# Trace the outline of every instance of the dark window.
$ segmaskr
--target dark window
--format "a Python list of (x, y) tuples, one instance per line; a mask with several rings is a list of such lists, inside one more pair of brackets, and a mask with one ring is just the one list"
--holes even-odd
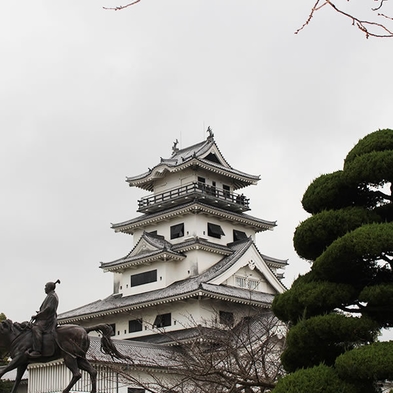
[(234, 323), (234, 317), (232, 312), (220, 311), (219, 314), (220, 319), (220, 323), (226, 325), (230, 327), (232, 327)]
[(234, 230), (233, 231), (233, 239), (234, 241), (243, 240), (248, 238), (246, 233), (242, 231)]
[(179, 238), (184, 236), (184, 223), (182, 223), (170, 227), (170, 238), (172, 239)]
[(142, 331), (142, 321), (141, 319), (137, 319), (135, 320), (130, 320), (129, 323), (129, 333), (138, 332), (138, 331)]
[(116, 331), (116, 325), (114, 324), (109, 324), (109, 325), (111, 328), (112, 329), (111, 336), (114, 336)]
[(160, 328), (162, 327), (171, 326), (171, 313), (169, 313), (165, 314), (157, 315), (154, 322), (154, 327)]
[(217, 157), (214, 153), (209, 153), (205, 158), (205, 159), (218, 164), (222, 164), (221, 163)]
[(230, 186), (226, 185), (223, 185), (223, 194), (225, 198), (229, 198), (230, 196)]
[(221, 226), (215, 224), (209, 223), (208, 224), (208, 236), (214, 237), (220, 239), (222, 235), (226, 235), (225, 234), (222, 229)]
[(157, 281), (157, 270), (151, 270), (153, 271), (148, 271), (143, 273), (137, 274), (131, 276), (131, 287), (133, 287)]
[(128, 393), (145, 393), (145, 389), (139, 388), (128, 388)]
[(206, 186), (206, 179), (202, 177), (199, 177), (198, 175), (198, 180), (197, 184), (199, 189), (203, 191), (205, 190)]

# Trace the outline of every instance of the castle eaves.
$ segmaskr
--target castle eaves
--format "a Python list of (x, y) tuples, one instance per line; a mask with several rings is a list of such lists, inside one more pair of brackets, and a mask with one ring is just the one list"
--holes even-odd
[(145, 214), (127, 221), (112, 224), (112, 228), (117, 232), (121, 232), (133, 234), (133, 230), (152, 224), (178, 216), (185, 215), (185, 214), (204, 213), (234, 222), (243, 224), (252, 228), (257, 232), (273, 229), (276, 225), (276, 221), (269, 221), (257, 218), (243, 213), (241, 214), (229, 211), (216, 207), (212, 207), (199, 201), (191, 201), (191, 202), (160, 212), (149, 214)]

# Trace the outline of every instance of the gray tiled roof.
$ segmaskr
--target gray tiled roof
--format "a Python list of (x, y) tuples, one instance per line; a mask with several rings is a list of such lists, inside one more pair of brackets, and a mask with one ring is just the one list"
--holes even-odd
[[(183, 259), (186, 256), (180, 252), (174, 250), (172, 244), (165, 240), (164, 236), (154, 235), (150, 233), (144, 232), (141, 237), (137, 243), (133, 248), (126, 256), (110, 262), (105, 263), (101, 262), (100, 268), (109, 270), (113, 269), (117, 267), (123, 267), (126, 265), (132, 265), (136, 264), (140, 261), (145, 261), (148, 259), (152, 260), (158, 258), (162, 255), (172, 255), (173, 258)], [(134, 250), (137, 248), (142, 241), (144, 241), (156, 248), (132, 256)]]
[(254, 243), (250, 238), (246, 240), (232, 243), (231, 248), (233, 253), (223, 258), (217, 263), (200, 275), (176, 282), (165, 288), (138, 294), (128, 296), (112, 295), (106, 298), (67, 312), (61, 313), (58, 317), (60, 323), (64, 323), (81, 319), (85, 319), (92, 315), (97, 316), (125, 311), (138, 308), (147, 307), (153, 305), (194, 296), (202, 292), (206, 296), (230, 298), (234, 301), (254, 302), (263, 306), (271, 303), (273, 295), (263, 293), (255, 291), (251, 295), (249, 290), (240, 288), (230, 287), (208, 284), (208, 282), (221, 274), (231, 267), (247, 250)]
[[(159, 258), (163, 255), (172, 255), (173, 258), (181, 259), (186, 258), (182, 251), (197, 247), (201, 249), (205, 248), (206, 249), (213, 250), (219, 254), (226, 255), (230, 254), (233, 252), (231, 248), (225, 245), (221, 245), (198, 237), (193, 237), (182, 242), (174, 245), (165, 240), (163, 236), (154, 235), (150, 233), (144, 232), (140, 239), (130, 252), (124, 257), (108, 262), (101, 262), (100, 268), (111, 270), (117, 267), (123, 267), (127, 265), (134, 265), (139, 263), (142, 263), (148, 259), (152, 260), (155, 258)], [(133, 252), (143, 239), (156, 247), (156, 249), (134, 255), (132, 255)]]
[(184, 241), (180, 243), (173, 245), (172, 249), (175, 251), (182, 251), (186, 249), (191, 248), (194, 246), (198, 246), (199, 248), (203, 248), (203, 247), (216, 250), (216, 252), (221, 253), (224, 255), (232, 253), (232, 249), (226, 245), (219, 244), (210, 242), (207, 239), (201, 238), (197, 236), (193, 236), (192, 238), (187, 239)]
[(90, 346), (87, 354), (87, 358), (96, 362), (112, 363), (128, 363), (134, 366), (153, 367), (176, 367), (180, 364), (174, 359), (176, 358), (175, 354), (179, 349), (177, 348), (151, 343), (123, 340), (118, 340), (112, 339), (118, 351), (122, 354), (128, 356), (131, 360), (122, 360), (114, 359), (101, 351), (101, 339), (97, 337), (90, 337)]
[(158, 222), (161, 218), (166, 220), (166, 217), (175, 216), (178, 214), (184, 214), (185, 210), (194, 211), (199, 208), (210, 213), (215, 216), (232, 218), (235, 221), (246, 222), (250, 225), (253, 225), (257, 228), (262, 228), (269, 229), (276, 226), (276, 221), (268, 221), (243, 213), (237, 213), (228, 211), (217, 207), (213, 207), (198, 200), (199, 201), (194, 201), (168, 209), (163, 212), (159, 212), (144, 214), (135, 218), (122, 222), (112, 224), (112, 228), (116, 230), (121, 230), (122, 227), (137, 227), (141, 225), (145, 225), (145, 222)]
[[(246, 183), (251, 184), (256, 182), (261, 179), (259, 175), (252, 175), (232, 168), (222, 155), (218, 147), (213, 138), (208, 138), (207, 140), (185, 148), (183, 149), (175, 150), (172, 156), (168, 159), (161, 158), (161, 161), (151, 169), (146, 172), (136, 176), (131, 177), (127, 177), (126, 181), (131, 185), (140, 187), (152, 191), (151, 176), (160, 167), (165, 167), (170, 170), (178, 167), (187, 166), (191, 163), (202, 166), (213, 167), (222, 171), (228, 175), (242, 180), (236, 188), (244, 187)], [(220, 154), (223, 161), (223, 165), (203, 158), (203, 156), (214, 146)]]

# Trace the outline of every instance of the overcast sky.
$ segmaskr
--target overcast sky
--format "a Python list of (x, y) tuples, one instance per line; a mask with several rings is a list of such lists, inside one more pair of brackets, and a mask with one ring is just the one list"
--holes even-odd
[(293, 229), (307, 217), (299, 202), (309, 183), (318, 175), (341, 169), (346, 154), (360, 138), (380, 128), (393, 127), (392, 92), (393, 40), (366, 39), (350, 22), (328, 9), (321, 10), (299, 36), (293, 33), (307, 18), (314, 1), (208, 0), (144, 0), (121, 12), (104, 11), (101, 6), (114, 6), (122, 3), (103, 0), (31, 1), (3, 2), (0, 14), (0, 119), (1, 241), (0, 310), (13, 320), (27, 320), (37, 310), (44, 297), (44, 283), (58, 279), (63, 282), (56, 288), (60, 298), (59, 313), (112, 294), (112, 275), (101, 271), (98, 264), (124, 256), (133, 246), (131, 236), (113, 233), (110, 224), (136, 217), (137, 199), (145, 195), (145, 191), (128, 187), (124, 177), (138, 175), (159, 162), (160, 157), (169, 158), (175, 138), (182, 148), (205, 139), (207, 125), (213, 129), (216, 141), (225, 158), (234, 168), (261, 176), (260, 184), (242, 190), (251, 200), (252, 215), (269, 220), (278, 220), (274, 232), (258, 234), (257, 245), (262, 253), (289, 260), (285, 282), (288, 287), (295, 277), (308, 269), (308, 264), (297, 256), (292, 247)]

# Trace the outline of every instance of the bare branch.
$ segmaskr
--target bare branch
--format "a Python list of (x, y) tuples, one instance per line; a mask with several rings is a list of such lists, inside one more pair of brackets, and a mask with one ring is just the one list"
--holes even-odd
[(388, 0), (381, 0), (379, 6), (375, 8), (372, 8), (372, 11), (376, 11), (380, 9), (383, 5), (384, 2)]
[[(175, 332), (168, 332), (162, 331), (163, 339), (168, 338), (171, 346), (161, 345), (163, 351), (153, 359), (143, 352), (138, 355), (138, 361), (143, 367), (145, 377), (139, 378), (134, 365), (126, 368), (121, 364), (112, 366), (120, 377), (152, 392), (163, 391), (178, 393), (229, 393), (241, 393), (257, 391), (261, 393), (267, 393), (274, 388), (278, 378), (284, 373), (280, 360), (280, 356), (285, 344), (286, 327), (271, 312), (263, 312), (256, 315), (243, 317), (238, 320), (236, 324), (225, 327), (215, 319), (202, 325), (197, 323), (190, 317), (191, 325), (187, 327), (193, 330), (193, 334), (184, 341), (183, 331)], [(156, 371), (164, 368), (167, 372), (161, 373)]]
[(125, 5), (123, 5), (115, 7), (103, 7), (103, 9), (108, 10), (113, 10), (115, 11), (122, 10), (136, 4), (137, 3), (141, 1), (142, 0), (136, 0), (132, 2)]
[(322, 0), (317, 0), (313, 7), (312, 8), (308, 18), (304, 24), (298, 29), (295, 32), (295, 34), (297, 34), (307, 26), (310, 22), (314, 15), (314, 13), (320, 9), (327, 4), (327, 1), (326, 1), (321, 5), (319, 5), (321, 1)]
[[(373, 18), (380, 17), (385, 19), (388, 21), (392, 21), (393, 17), (385, 14), (376, 13), (369, 18), (371, 19), (362, 19), (356, 16), (353, 13), (345, 12), (330, 0), (317, 0), (312, 8), (309, 16), (304, 24), (294, 33), (297, 34), (306, 27), (314, 16), (315, 12), (319, 10), (326, 5), (330, 5), (336, 12), (348, 18), (352, 21), (352, 25), (356, 26), (360, 30), (365, 34), (366, 38), (372, 37), (381, 38), (393, 38), (393, 27), (391, 28), (385, 23), (377, 21)], [(373, 0), (379, 2), (378, 7), (370, 9), (371, 13), (381, 9), (387, 0)]]

